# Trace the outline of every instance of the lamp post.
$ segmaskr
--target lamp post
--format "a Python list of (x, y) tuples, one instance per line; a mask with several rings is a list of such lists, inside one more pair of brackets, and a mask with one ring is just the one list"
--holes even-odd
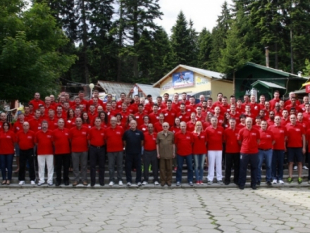
[(92, 91), (95, 85), (92, 83), (89, 84), (90, 92), (90, 100), (92, 97)]

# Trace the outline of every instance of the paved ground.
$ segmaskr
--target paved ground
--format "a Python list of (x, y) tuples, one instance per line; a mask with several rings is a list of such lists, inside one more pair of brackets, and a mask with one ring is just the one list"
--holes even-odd
[(177, 232), (271, 232), (310, 232), (310, 189), (306, 187), (295, 188), (282, 187), (278, 188), (261, 188), (254, 191), (248, 188), (242, 191), (236, 188), (180, 189), (159, 188), (155, 189), (74, 189), (40, 188), (0, 188), (0, 226), (1, 232), (27, 232), (31, 233), (42, 232), (122, 232), (166, 232), (170, 233)]

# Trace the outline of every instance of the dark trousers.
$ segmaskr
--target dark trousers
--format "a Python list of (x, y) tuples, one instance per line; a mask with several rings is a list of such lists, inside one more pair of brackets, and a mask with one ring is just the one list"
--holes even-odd
[(154, 182), (157, 181), (158, 183), (158, 165), (157, 152), (156, 150), (150, 151), (144, 150), (143, 160), (144, 168), (144, 181), (148, 182), (149, 178), (149, 166), (151, 163), (154, 178)]
[(90, 146), (89, 152), (90, 160), (90, 170), (91, 182), (91, 186), (95, 185), (96, 181), (96, 169), (97, 163), (99, 166), (99, 183), (102, 187), (104, 185), (104, 181), (105, 165), (105, 146), (99, 147)]
[(240, 160), (240, 153), (226, 153), (225, 156), (225, 183), (229, 183), (231, 182), (230, 177), (231, 179), (231, 169), (234, 168), (234, 183), (237, 184), (238, 184), (239, 180)]
[(114, 182), (115, 164), (117, 165), (117, 176), (118, 182), (121, 181), (122, 181), (123, 165), (123, 151), (118, 151), (120, 152), (108, 152), (107, 154), (108, 158), (109, 178), (110, 183), (111, 181)]
[(139, 153), (136, 154), (126, 153), (125, 165), (126, 167), (126, 181), (132, 183), (132, 177), (131, 172), (133, 164), (134, 165), (136, 169), (136, 183), (141, 182), (141, 154)]
[[(11, 180), (12, 178), (12, 167), (13, 159), (14, 155), (12, 154), (6, 154), (4, 155), (0, 155), (0, 157), (1, 171), (3, 180)], [(6, 168), (8, 173), (6, 177)]]
[(284, 154), (284, 150), (273, 150), (272, 161), (272, 179), (279, 180), (283, 180), (283, 172)]
[(63, 167), (63, 181), (65, 182), (69, 182), (69, 172), (70, 160), (71, 156), (69, 152), (68, 154), (55, 154), (54, 159), (55, 164), (56, 180), (57, 182), (61, 183), (61, 173)]
[(244, 187), (246, 182), (247, 168), (247, 167), (250, 162), (251, 170), (251, 187), (256, 186), (257, 173), (258, 165), (258, 153), (254, 154), (245, 154), (241, 153), (240, 156), (240, 166), (239, 181), (239, 185), (240, 187)]
[(25, 150), (20, 150), (20, 162), (19, 177), (19, 181), (25, 181), (25, 170), (27, 161), (28, 161), (29, 167), (29, 172), (30, 180), (33, 181), (35, 180), (34, 160), (35, 156), (34, 155), (34, 151), (32, 147), (31, 149)]

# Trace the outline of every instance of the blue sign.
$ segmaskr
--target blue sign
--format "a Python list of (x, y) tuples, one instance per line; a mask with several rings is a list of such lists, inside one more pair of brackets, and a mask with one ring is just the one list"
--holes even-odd
[(172, 76), (173, 87), (176, 88), (180, 88), (194, 86), (194, 75), (192, 71), (182, 71), (184, 72), (174, 73)]

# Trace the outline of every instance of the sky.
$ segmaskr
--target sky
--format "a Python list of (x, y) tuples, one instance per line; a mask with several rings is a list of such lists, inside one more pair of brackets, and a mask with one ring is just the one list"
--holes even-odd
[[(195, 28), (198, 33), (205, 27), (211, 31), (214, 26), (216, 25), (216, 21), (221, 12), (221, 7), (225, 1), (225, 0), (159, 0), (159, 4), (163, 13), (162, 20), (156, 20), (156, 23), (163, 27), (170, 36), (171, 34), (171, 28), (175, 25), (178, 13), (182, 10), (187, 20), (192, 19)], [(228, 4), (229, 6), (232, 4), (232, 0), (226, 0)]]

